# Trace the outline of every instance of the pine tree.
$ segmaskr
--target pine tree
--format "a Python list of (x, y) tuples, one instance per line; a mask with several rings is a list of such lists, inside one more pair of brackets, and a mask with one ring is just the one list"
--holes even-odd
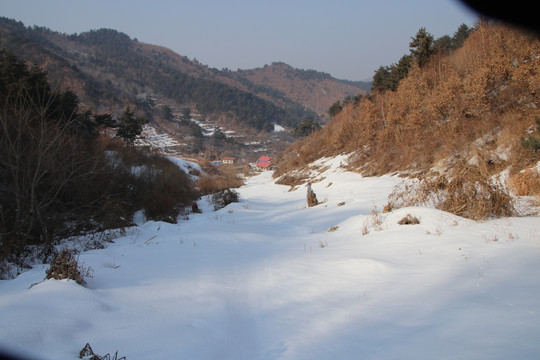
[(339, 100), (330, 106), (328, 113), (332, 119), (334, 117), (343, 109), (343, 107)]
[(380, 66), (373, 77), (372, 86), (372, 91), (384, 91), (392, 88), (391, 79), (391, 67), (385, 66)]
[(312, 117), (307, 117), (309, 118), (304, 119), (295, 130), (294, 135), (295, 137), (299, 138), (307, 136), (312, 133), (312, 132), (320, 129), (321, 128), (319, 123), (315, 121)]
[(467, 24), (463, 24), (459, 26), (459, 27), (452, 37), (452, 49), (455, 50), (463, 46), (464, 42), (468, 38), (472, 31), (473, 30), (466, 25)]
[(433, 46), (434, 36), (428, 33), (424, 27), (419, 29), (416, 35), (409, 44), (410, 52), (414, 60), (418, 63), (420, 67), (424, 66), (429, 60), (429, 59), (433, 53)]
[(120, 118), (116, 136), (120, 137), (129, 144), (132, 145), (142, 132), (142, 126), (148, 122), (145, 118), (137, 117), (134, 116), (134, 112), (131, 111), (129, 107), (127, 107)]

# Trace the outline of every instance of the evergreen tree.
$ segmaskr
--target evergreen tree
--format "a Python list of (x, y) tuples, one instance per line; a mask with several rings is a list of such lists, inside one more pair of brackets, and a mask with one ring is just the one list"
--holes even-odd
[(412, 55), (403, 55), (400, 59), (396, 65), (392, 68), (391, 73), (392, 81), (391, 83), (393, 86), (392, 90), (396, 90), (398, 85), (400, 81), (406, 77), (411, 66), (412, 59)]
[(212, 139), (219, 140), (226, 140), (226, 136), (223, 132), (220, 127), (217, 127), (212, 135)]
[(420, 67), (424, 66), (428, 62), (430, 58), (433, 53), (433, 46), (434, 36), (428, 33), (424, 27), (419, 29), (416, 35), (409, 44), (410, 52), (413, 59), (418, 63)]
[(299, 126), (295, 129), (294, 136), (298, 138), (307, 136), (312, 133), (312, 132), (320, 129), (321, 128), (318, 122), (314, 121), (313, 117), (308, 117), (301, 122)]
[(95, 114), (94, 116), (93, 114), (94, 119), (93, 121), (97, 126), (104, 127), (114, 128), (117, 127), (117, 124), (110, 114)]
[(452, 38), (452, 42), (451, 46), (453, 50), (455, 50), (463, 46), (463, 45), (465, 41), (470, 35), (473, 29), (468, 27), (466, 24), (461, 24), (457, 30), (454, 34)]
[(329, 114), (331, 118), (335, 117), (338, 113), (342, 111), (343, 107), (340, 102), (339, 100), (330, 106), (328, 113)]
[(412, 59), (412, 55), (405, 55), (399, 60), (398, 64), (393, 64), (392, 66), (380, 67), (376, 72), (373, 78), (372, 89), (376, 91), (397, 90), (400, 81), (407, 76), (409, 70), (411, 65)]
[(116, 136), (120, 137), (129, 144), (132, 145), (142, 132), (142, 126), (148, 122), (146, 119), (139, 117), (135, 117), (133, 112), (127, 107), (123, 113), (119, 120)]
[(441, 37), (434, 41), (433, 46), (434, 53), (437, 53), (443, 55), (448, 55), (453, 48), (452, 38), (447, 35), (445, 35)]
[(181, 117), (181, 121), (188, 123), (190, 122), (191, 116), (191, 111), (189, 107), (187, 107), (182, 109)]
[(391, 81), (391, 67), (387, 66), (380, 66), (378, 70), (375, 73), (372, 84), (372, 91), (385, 91), (392, 88)]
[(262, 128), (263, 131), (269, 132), (273, 131), (275, 127), (274, 126), (271, 122), (265, 122)]
[(166, 120), (172, 120), (174, 116), (173, 115), (171, 108), (167, 105), (163, 105), (161, 108), (161, 113), (162, 117)]

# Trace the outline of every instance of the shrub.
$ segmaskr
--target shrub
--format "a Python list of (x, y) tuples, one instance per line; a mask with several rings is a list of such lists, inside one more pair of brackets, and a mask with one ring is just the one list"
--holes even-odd
[(516, 192), (516, 195), (521, 196), (540, 196), (540, 175), (536, 167), (530, 167), (514, 175), (510, 180), (512, 186)]
[(88, 275), (88, 271), (79, 265), (74, 255), (74, 251), (68, 249), (64, 249), (55, 257), (51, 263), (49, 268), (46, 272), (46, 279), (50, 279), (52, 278), (58, 280), (66, 279), (70, 279), (76, 281), (79, 285), (86, 286), (86, 281), (84, 280), (83, 273)]
[(94, 353), (94, 352), (89, 343), (87, 343), (79, 353), (79, 357), (80, 359), (91, 360), (126, 360), (126, 357), (122, 357), (118, 358), (118, 351), (116, 351), (112, 358), (111, 358), (110, 354), (106, 354), (105, 356), (100, 356)]
[(202, 195), (214, 194), (214, 193), (223, 191), (230, 188), (236, 188), (242, 186), (243, 181), (235, 176), (229, 175), (219, 175), (213, 176), (203, 176), (198, 179), (197, 183), (197, 187)]
[(157, 155), (147, 156), (144, 168), (139, 175), (139, 197), (140, 207), (144, 209), (145, 214), (148, 219), (176, 222), (176, 219), (182, 208), (189, 204), (199, 196), (193, 189), (193, 186), (187, 174), (176, 165), (168, 159)]
[(451, 174), (433, 176), (420, 179), (412, 185), (404, 185), (397, 187), (389, 197), (389, 207), (398, 208), (409, 206), (433, 206), (438, 209), (452, 213), (456, 215), (475, 220), (481, 220), (491, 217), (503, 217), (516, 215), (511, 196), (507, 194), (500, 184), (495, 183), (482, 173), (481, 168), (458, 162), (454, 166)]
[(214, 205), (214, 209), (217, 210), (223, 208), (231, 203), (240, 201), (239, 200), (239, 195), (235, 190), (227, 189), (214, 194), (213, 193), (211, 200)]

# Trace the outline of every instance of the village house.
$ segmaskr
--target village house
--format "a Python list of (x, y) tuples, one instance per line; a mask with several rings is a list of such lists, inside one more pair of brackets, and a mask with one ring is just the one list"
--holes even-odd
[(257, 170), (262, 171), (272, 170), (273, 165), (270, 160), (273, 158), (266, 156), (261, 156), (256, 162), (256, 166)]
[(234, 164), (236, 158), (234, 157), (223, 157), (222, 162), (224, 164)]

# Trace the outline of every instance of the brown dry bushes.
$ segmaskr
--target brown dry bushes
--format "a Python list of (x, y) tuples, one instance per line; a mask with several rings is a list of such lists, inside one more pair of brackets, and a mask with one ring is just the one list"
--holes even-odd
[[(540, 102), (537, 96), (540, 86), (540, 41), (535, 37), (505, 25), (481, 23), (462, 47), (448, 56), (434, 56), (429, 63), (421, 68), (413, 65), (407, 77), (401, 81), (396, 91), (366, 95), (358, 104), (349, 104), (323, 129), (291, 147), (281, 157), (279, 176), (321, 157), (354, 152), (350, 166), (368, 175), (378, 175), (396, 171), (423, 174), (438, 164), (446, 163), (453, 175), (446, 174), (427, 187), (430, 191), (438, 191), (446, 194), (442, 207), (456, 213), (473, 218), (484, 218), (488, 216), (502, 216), (513, 213), (509, 197), (499, 188), (491, 185), (490, 177), (508, 167), (512, 176), (540, 159), (540, 153), (524, 152), (519, 140), (540, 116)], [(472, 162), (466, 166), (455, 163), (457, 159), (470, 159), (477, 157), (479, 163)], [(537, 185), (533, 177), (528, 186), (533, 188)]]
[(73, 251), (68, 249), (64, 249), (55, 256), (51, 263), (49, 268), (46, 272), (46, 279), (54, 279), (59, 280), (68, 279), (76, 281), (79, 285), (85, 286), (86, 282), (83, 275), (88, 272), (88, 271), (78, 264)]
[(540, 198), (540, 175), (536, 167), (532, 166), (516, 174), (510, 178), (510, 182), (513, 188), (518, 196), (536, 196)]
[(234, 167), (226, 166), (220, 169), (208, 163), (203, 164), (203, 169), (206, 175), (200, 176), (196, 185), (202, 195), (214, 194), (227, 189), (237, 188), (243, 185), (243, 181), (239, 176), (240, 170)]
[(395, 189), (389, 197), (388, 207), (393, 209), (410, 206), (423, 206), (428, 205), (469, 219), (480, 220), (492, 217), (503, 217), (516, 215), (511, 196), (507, 194), (502, 184), (496, 182), (486, 175), (486, 170), (479, 166), (469, 164), (463, 160), (459, 160), (454, 163), (450, 172), (442, 174), (431, 174), (417, 178), (418, 182), (411, 184), (403, 184)]

